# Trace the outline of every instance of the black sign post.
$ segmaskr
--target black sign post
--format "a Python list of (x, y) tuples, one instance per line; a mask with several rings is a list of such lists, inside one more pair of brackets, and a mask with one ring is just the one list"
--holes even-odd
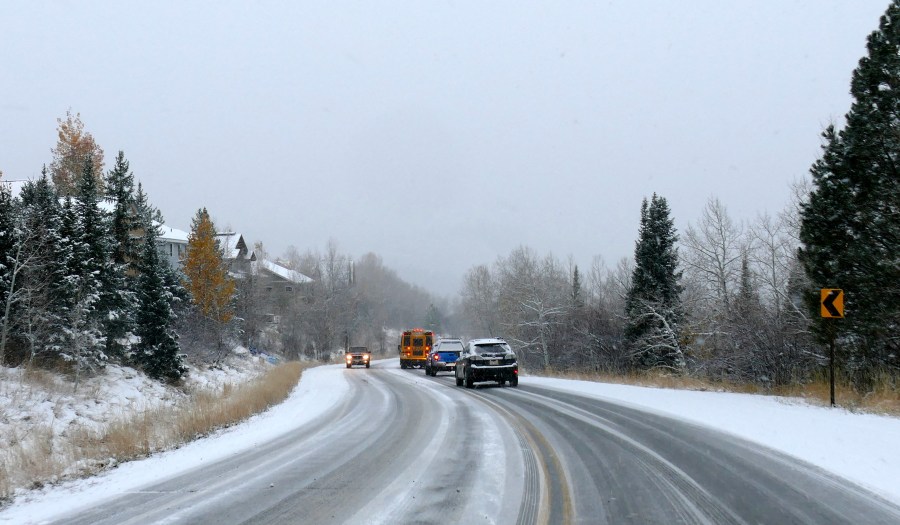
[(833, 320), (829, 321), (830, 343), (829, 345), (830, 349), (830, 403), (831, 407), (836, 407), (835, 396), (835, 371), (834, 367), (835, 361), (835, 328), (834, 324), (836, 321)]

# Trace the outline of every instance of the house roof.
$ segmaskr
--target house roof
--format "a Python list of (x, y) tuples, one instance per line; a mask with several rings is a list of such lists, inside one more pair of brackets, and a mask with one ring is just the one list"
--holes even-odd
[(10, 190), (12, 197), (18, 197), (21, 193), (21, 191), (25, 184), (31, 181), (26, 179), (0, 179), (0, 183), (6, 185)]
[(243, 238), (242, 234), (233, 232), (221, 232), (216, 234), (216, 237), (219, 242), (219, 246), (225, 259), (237, 259), (240, 255), (242, 250), (246, 251), (248, 259), (252, 261), (256, 260), (255, 254), (249, 250)]
[(159, 233), (158, 240), (187, 244), (189, 233), (184, 231), (170, 227), (164, 224), (154, 221), (154, 225), (156, 226)]
[(264, 270), (276, 275), (288, 281), (298, 284), (308, 283), (313, 281), (313, 279), (299, 272), (292, 270), (272, 261), (266, 260), (257, 261), (257, 271)]

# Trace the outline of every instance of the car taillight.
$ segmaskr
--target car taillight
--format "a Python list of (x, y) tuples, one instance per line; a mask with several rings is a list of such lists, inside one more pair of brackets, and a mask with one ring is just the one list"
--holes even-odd
[(436, 354), (433, 356), (433, 360), (439, 361), (440, 359), (440, 355)]

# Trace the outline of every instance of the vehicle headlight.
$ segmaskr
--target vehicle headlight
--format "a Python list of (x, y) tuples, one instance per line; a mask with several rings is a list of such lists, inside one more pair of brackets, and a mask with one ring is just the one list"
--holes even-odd
[(369, 355), (364, 355), (363, 358), (364, 360), (368, 360), (369, 359)]

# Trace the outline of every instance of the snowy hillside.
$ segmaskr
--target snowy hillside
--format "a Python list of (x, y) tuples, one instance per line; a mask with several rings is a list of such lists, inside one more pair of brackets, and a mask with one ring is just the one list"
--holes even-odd
[(123, 421), (136, 414), (185, 401), (189, 394), (204, 391), (219, 391), (227, 385), (241, 384), (261, 373), (269, 364), (261, 357), (249, 355), (245, 350), (240, 349), (218, 367), (190, 367), (189, 375), (180, 387), (167, 386), (130, 367), (109, 365), (102, 374), (86, 379), (74, 390), (70, 379), (40, 369), (0, 368), (0, 460), (13, 487), (21, 484), (23, 471), (28, 470), (48, 482), (84, 475), (109, 466), (116, 461), (111, 459), (84, 460), (78, 449), (83, 449), (86, 437), (108, 428), (110, 423)]

